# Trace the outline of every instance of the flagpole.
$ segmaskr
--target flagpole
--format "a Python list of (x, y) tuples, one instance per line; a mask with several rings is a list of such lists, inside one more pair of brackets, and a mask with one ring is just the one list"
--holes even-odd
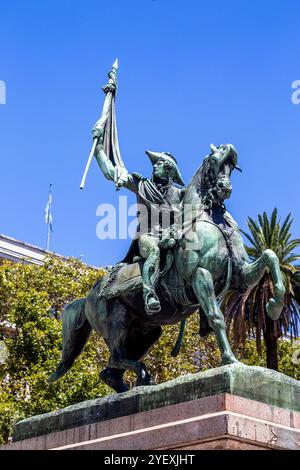
[(47, 243), (46, 250), (49, 251), (50, 243), (50, 235), (51, 231), (50, 228), (50, 224), (48, 224), (47, 237)]

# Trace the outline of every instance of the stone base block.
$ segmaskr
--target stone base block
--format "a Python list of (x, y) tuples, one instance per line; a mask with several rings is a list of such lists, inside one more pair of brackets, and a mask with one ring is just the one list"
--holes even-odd
[(227, 366), (202, 373), (186, 376), (157, 386), (141, 387), (125, 393), (88, 401), (54, 412), (24, 420), (17, 424), (13, 443), (1, 449), (38, 450), (54, 449), (59, 450), (161, 450), (165, 449), (190, 450), (233, 449), (237, 450), (278, 449), (300, 450), (300, 383), (276, 372), (256, 367), (247, 367), (239, 365)]

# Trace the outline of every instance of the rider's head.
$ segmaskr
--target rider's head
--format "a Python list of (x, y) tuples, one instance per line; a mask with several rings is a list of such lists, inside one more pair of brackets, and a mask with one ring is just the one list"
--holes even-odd
[(174, 156), (167, 152), (163, 152), (159, 153), (156, 152), (146, 151), (146, 153), (149, 157), (153, 165), (153, 176), (159, 179), (163, 179), (168, 180), (170, 179), (181, 186), (185, 186), (183, 181), (177, 165), (177, 162)]

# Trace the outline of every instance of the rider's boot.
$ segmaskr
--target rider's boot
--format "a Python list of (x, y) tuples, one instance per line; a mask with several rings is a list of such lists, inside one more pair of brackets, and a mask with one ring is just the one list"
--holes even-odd
[(159, 253), (159, 249), (152, 252), (146, 260), (143, 267), (143, 292), (146, 314), (151, 315), (157, 313), (161, 310), (161, 306), (159, 300), (155, 291), (155, 287), (159, 274), (159, 259), (160, 261)]

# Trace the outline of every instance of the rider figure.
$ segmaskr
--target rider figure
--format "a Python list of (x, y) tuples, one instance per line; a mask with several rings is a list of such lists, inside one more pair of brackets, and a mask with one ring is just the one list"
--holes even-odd
[[(178, 168), (176, 159), (171, 154), (166, 152), (158, 153), (145, 151), (153, 164), (153, 171), (151, 179), (145, 178), (137, 173), (130, 174), (123, 170), (122, 185), (136, 194), (139, 211), (138, 212), (139, 227), (137, 236), (138, 240), (139, 254), (145, 259), (142, 276), (143, 282), (143, 295), (147, 314), (151, 315), (160, 311), (161, 307), (155, 289), (159, 273), (160, 261), (160, 245), (165, 244), (166, 240), (170, 248), (175, 245), (173, 230), (175, 213), (179, 210), (179, 206), (184, 194), (184, 184)], [(98, 138), (98, 144), (96, 148), (95, 155), (100, 168), (106, 178), (115, 182), (115, 173), (119, 169), (113, 165), (103, 150), (103, 133), (95, 126), (93, 130), (93, 136)], [(126, 256), (126, 260), (134, 261)], [(175, 183), (182, 187), (177, 187)]]

